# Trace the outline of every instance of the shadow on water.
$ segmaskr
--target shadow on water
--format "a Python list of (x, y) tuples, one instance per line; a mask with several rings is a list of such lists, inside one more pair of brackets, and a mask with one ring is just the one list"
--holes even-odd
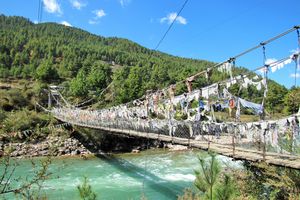
[(168, 198), (175, 199), (177, 199), (177, 195), (184, 190), (184, 187), (179, 186), (168, 182), (165, 186), (164, 183), (166, 183), (166, 180), (162, 179), (154, 174), (146, 170), (131, 163), (124, 159), (115, 157), (114, 155), (102, 154), (98, 154), (97, 157), (123, 172), (127, 175), (141, 182), (145, 181), (145, 185), (146, 185), (155, 191), (159, 192), (160, 193), (164, 196)]
[[(99, 149), (104, 150), (106, 146), (112, 149), (121, 144), (126, 146), (121, 148), (129, 153), (134, 146), (142, 146), (146, 144), (146, 139), (129, 138), (118, 135), (111, 135), (104, 131), (97, 130), (85, 129), (80, 128), (80, 133), (78, 132), (73, 135), (89, 150), (94, 153), (97, 157), (103, 161), (134, 179), (144, 183), (148, 187), (164, 196), (169, 199), (177, 199), (177, 195), (181, 193), (186, 187), (176, 185), (169, 182), (144, 169), (144, 168), (137, 166), (126, 160), (115, 156), (111, 154), (98, 154)], [(91, 146), (91, 141), (94, 143)]]

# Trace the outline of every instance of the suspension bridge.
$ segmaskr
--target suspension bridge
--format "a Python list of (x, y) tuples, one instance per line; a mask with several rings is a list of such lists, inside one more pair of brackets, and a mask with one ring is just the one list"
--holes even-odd
[[(107, 133), (132, 136), (173, 143), (215, 152), (239, 160), (246, 160), (254, 162), (265, 162), (269, 164), (291, 168), (300, 169), (300, 135), (299, 126), (300, 108), (291, 115), (277, 120), (266, 119), (265, 102), (268, 90), (268, 73), (295, 62), (295, 73), (299, 66), (300, 46), (299, 26), (295, 26), (287, 31), (274, 37), (231, 58), (210, 68), (206, 69), (164, 89), (149, 92), (141, 98), (128, 103), (104, 109), (97, 110), (83, 109), (68, 102), (59, 91), (58, 87), (50, 87), (49, 92), (48, 109), (43, 108), (52, 114), (56, 119), (76, 126), (106, 131)], [(267, 63), (265, 51), (265, 45), (293, 31), (297, 31), (298, 50), (285, 58)], [(236, 59), (260, 47), (263, 49), (264, 65), (252, 71), (234, 76), (232, 71), (235, 66)], [(252, 102), (230, 93), (229, 88), (234, 84), (239, 85), (239, 90), (252, 86), (263, 93), (262, 101), (258, 103)], [(193, 82), (203, 75), (208, 81), (212, 73), (224, 73), (227, 79), (197, 88), (193, 88)], [(260, 117), (260, 121), (245, 122), (241, 121), (241, 109), (245, 109)], [(175, 96), (177, 84), (186, 84), (187, 92), (183, 94)], [(216, 113), (229, 112), (227, 118), (231, 118), (231, 121), (225, 120), (216, 120)], [(256, 75), (257, 71), (261, 71), (263, 75)], [(182, 117), (177, 117), (178, 112)]]

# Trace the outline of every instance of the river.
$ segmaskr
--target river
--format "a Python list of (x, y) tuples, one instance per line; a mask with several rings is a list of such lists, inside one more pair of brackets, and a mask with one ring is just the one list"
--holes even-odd
[[(143, 193), (148, 200), (155, 199), (165, 200), (170, 199), (177, 199), (177, 195), (182, 195), (184, 188), (193, 187), (193, 182), (195, 178), (194, 171), (200, 166), (196, 155), (203, 154), (203, 152), (193, 150), (172, 152), (165, 150), (150, 150), (135, 154), (115, 154), (107, 157), (102, 156), (89, 158), (86, 160), (78, 157), (64, 158), (54, 158), (49, 169), (53, 174), (43, 183), (43, 191), (49, 199), (79, 199), (79, 194), (77, 188), (83, 181), (83, 177), (86, 176), (93, 190), (99, 199), (131, 199), (140, 199)], [(30, 160), (22, 160), (15, 173), (16, 177), (21, 176), (30, 175), (33, 171)], [(223, 163), (237, 165), (228, 158), (219, 156), (219, 158)], [(14, 199), (16, 197), (10, 196), (6, 196), (10, 199)]]

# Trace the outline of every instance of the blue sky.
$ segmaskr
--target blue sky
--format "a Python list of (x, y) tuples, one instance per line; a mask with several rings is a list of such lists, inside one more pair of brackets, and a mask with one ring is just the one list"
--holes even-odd
[[(173, 55), (184, 57), (209, 60), (215, 62), (221, 62), (247, 49), (296, 25), (300, 25), (300, 0), (212, 0), (208, 1), (202, 0), (189, 0), (176, 22), (158, 50)], [(186, 0), (63, 0), (43, 0), (42, 22), (53, 22), (62, 23), (88, 31), (101, 36), (115, 36), (129, 39), (151, 49), (155, 48), (158, 42), (168, 27), (170, 22)], [(14, 15), (23, 16), (33, 21), (38, 21), (38, 0), (0, 0), (0, 13), (7, 15)], [(296, 31), (266, 46), (266, 54), (268, 59), (279, 59), (289, 56), (293, 50), (298, 48)], [(274, 73), (270, 73), (270, 78), (274, 79), (285, 86), (290, 87), (294, 84), (293, 74), (295, 70), (294, 64), (290, 64)], [(262, 48), (237, 60), (237, 65), (253, 69), (263, 64)], [(300, 72), (298, 69), (297, 76), (298, 87), (300, 84)]]

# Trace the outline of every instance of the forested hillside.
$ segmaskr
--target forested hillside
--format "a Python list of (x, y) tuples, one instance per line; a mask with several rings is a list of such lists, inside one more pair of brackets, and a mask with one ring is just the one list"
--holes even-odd
[[(78, 29), (52, 23), (35, 24), (21, 17), (6, 17), (2, 15), (0, 18), (0, 41), (1, 45), (0, 52), (0, 77), (33, 78), (47, 82), (59, 82), (70, 81), (71, 94), (78, 96), (85, 96), (89, 90), (100, 90), (105, 87), (111, 80), (115, 78), (116, 82), (120, 81), (128, 87), (135, 85), (134, 91), (130, 91), (128, 96), (122, 98), (122, 91), (115, 91), (120, 103), (139, 96), (146, 90), (152, 88), (158, 88), (183, 79), (188, 75), (212, 65), (210, 62), (197, 60), (187, 59), (171, 56), (160, 52), (152, 51), (130, 41), (125, 39), (100, 37)], [(123, 82), (119, 78), (135, 78), (132, 76), (138, 76), (141, 82), (137, 83)], [(111, 76), (115, 68), (118, 72), (116, 77)], [(117, 85), (116, 85), (115, 88), (124, 88)], [(87, 79), (87, 81), (83, 81), (80, 79)]]
[[(2, 80), (13, 79), (29, 79), (42, 87), (46, 87), (46, 84), (53, 83), (65, 86), (66, 90), (64, 91), (67, 96), (79, 99), (85, 99), (92, 95), (96, 96), (113, 81), (112, 86), (109, 91), (110, 95), (106, 103), (115, 104), (126, 102), (142, 96), (147, 90), (161, 88), (186, 78), (191, 75), (214, 65), (215, 63), (202, 60), (189, 59), (176, 57), (157, 51), (152, 51), (133, 42), (125, 39), (115, 38), (106, 38), (88, 33), (88, 32), (75, 28), (53, 23), (49, 23), (35, 24), (24, 18), (20, 17), (7, 17), (0, 14), (0, 77)], [(288, 104), (287, 95), (289, 91), (284, 87), (270, 80), (269, 94), (269, 100), (267, 100), (267, 106), (271, 111), (282, 112), (285, 105)], [(250, 88), (245, 91), (240, 91), (240, 94), (245, 98), (256, 101), (261, 101), (262, 93)], [(213, 73), (209, 82), (213, 82), (226, 78), (222, 73), (216, 72)], [(204, 78), (198, 80), (194, 83), (194, 87), (204, 86), (209, 83)], [(238, 74), (247, 71), (245, 68), (235, 68), (233, 73)], [(176, 92), (181, 92), (187, 89), (183, 83)], [(232, 88), (233, 92), (238, 90), (238, 88)]]

